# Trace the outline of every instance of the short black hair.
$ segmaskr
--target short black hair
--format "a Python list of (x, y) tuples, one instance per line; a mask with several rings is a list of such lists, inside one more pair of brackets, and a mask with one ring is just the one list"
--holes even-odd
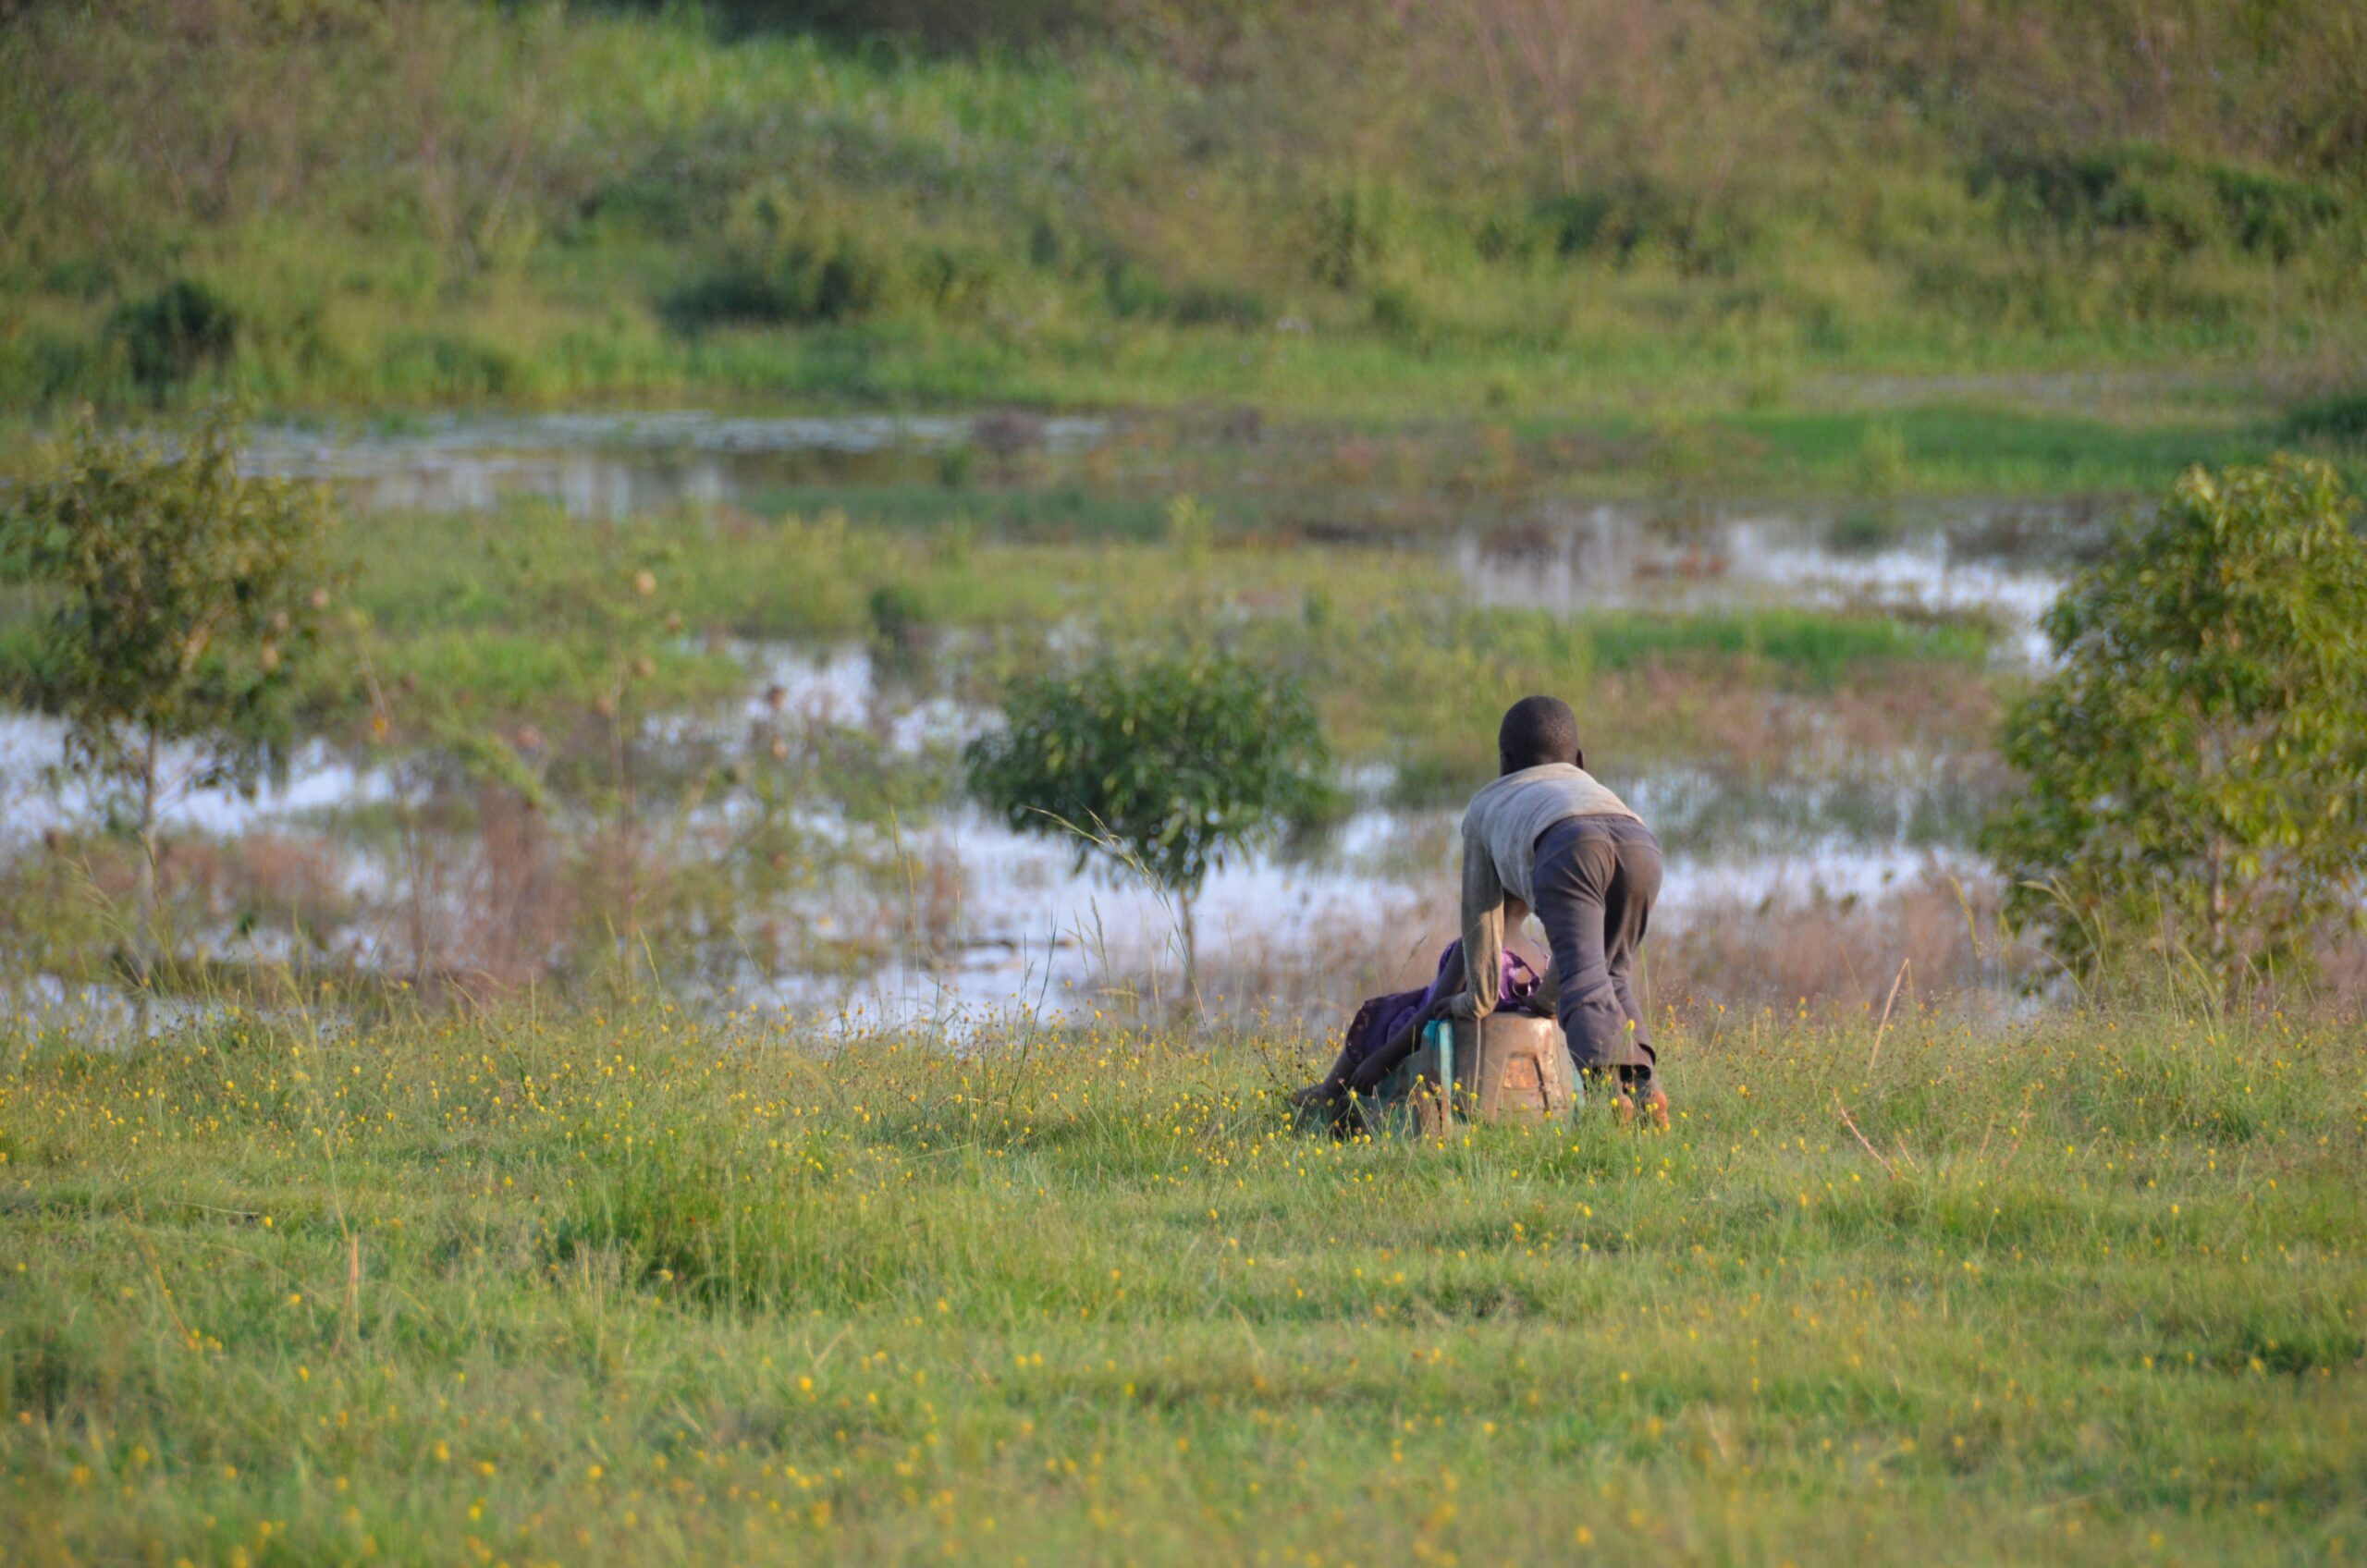
[(1505, 713), (1499, 732), (1500, 764), (1504, 774), (1547, 764), (1585, 765), (1575, 714), (1567, 704), (1551, 696), (1531, 695), (1515, 702)]

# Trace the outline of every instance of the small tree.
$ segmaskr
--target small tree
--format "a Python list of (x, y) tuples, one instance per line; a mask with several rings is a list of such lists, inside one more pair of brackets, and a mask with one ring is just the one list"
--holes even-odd
[[(50, 474), (30, 486), (6, 521), (10, 570), (38, 584), (53, 605), (43, 632), (33, 700), (67, 720), (64, 766), (127, 800), (140, 851), (136, 962), (144, 1005), (154, 949), (159, 815), (173, 787), (224, 784), (251, 793), (266, 775), (282, 775), (294, 732), (293, 708), (300, 663), (315, 648), (331, 594), (323, 555), (327, 504), (319, 488), (242, 477), (235, 467), (239, 431), (234, 415), (219, 409), (204, 417), (178, 452), (101, 433), (87, 412)], [(169, 761), (168, 747), (191, 753), (184, 769)]]
[(972, 791), (1020, 830), (1074, 835), (1080, 867), (1094, 851), (1139, 869), (1177, 900), (1188, 991), (1196, 988), (1196, 898), (1208, 872), (1229, 855), (1277, 839), (1289, 822), (1316, 809), (1328, 793), (1328, 755), (1314, 710), (1296, 682), (1228, 655), (1201, 654), (1134, 662), (1106, 657), (1072, 675), (1035, 679), (1017, 685), (1005, 700), (1006, 727), (973, 741), (967, 756)]
[(2026, 794), (1991, 822), (1984, 839), (2009, 883), (2008, 918), (2036, 927), (2076, 972), (2132, 943), (2192, 953), (2231, 986), (2246, 974), (2307, 971), (2316, 937), (2337, 917), (2356, 917), (2367, 863), (2367, 555), (2350, 523), (2355, 506), (2325, 464), (2279, 458), (2266, 467), (2186, 472), (2150, 523), (2127, 523), (2110, 556), (2067, 588), (2044, 622), (2061, 666), (2010, 712), (2004, 754), (2028, 779)]

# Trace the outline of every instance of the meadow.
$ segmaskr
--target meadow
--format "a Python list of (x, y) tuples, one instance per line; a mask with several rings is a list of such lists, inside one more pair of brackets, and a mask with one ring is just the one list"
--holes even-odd
[(1599, 1104), (1550, 1129), (1469, 1128), (1443, 1145), (1331, 1142), (1291, 1130), (1278, 1098), (1312, 1069), (1317, 1043), (1274, 1028), (1026, 1030), (950, 1057), (935, 1039), (863, 1039), (824, 1050), (794, 1022), (752, 1010), (693, 1017), (620, 985), (603, 1000), (342, 1027), (328, 996), (217, 1016), (137, 1054), (96, 1056), (31, 1021), (10, 1035), (0, 1081), (0, 1561), (161, 1562), (958, 1561), (1380, 1564), (1453, 1562), (2297, 1563), (2353, 1562), (2367, 1524), (2361, 1186), (2367, 1084), (2351, 1034), (2297, 1015), (2220, 1016), (2174, 988), (2011, 1023), (1939, 1005), (1841, 1021), (1691, 1010), (1662, 1029), (1679, 1112), (1669, 1135), (1620, 1133)]

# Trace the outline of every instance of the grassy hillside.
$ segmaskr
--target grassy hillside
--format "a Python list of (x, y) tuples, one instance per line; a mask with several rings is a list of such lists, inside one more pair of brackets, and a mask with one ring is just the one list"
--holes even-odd
[(285, 404), (717, 398), (1162, 403), (1210, 398), (1380, 416), (1896, 401), (1881, 375), (1969, 377), (2009, 402), (2028, 376), (2115, 365), (2145, 372), (2152, 398), (2221, 402), (2217, 386), (2324, 392), (2355, 381), (2366, 336), (2367, 23), (2343, 0), (2261, 7), (2158, 5), (1493, 0), (1469, 6), (1066, 3), (609, 6), (340, 0), (139, 0), (6, 7), (0, 64), (0, 407), (182, 398), (228, 386)]
[(1619, 1134), (1599, 1112), (1545, 1134), (1494, 1128), (1440, 1146), (1333, 1145), (1287, 1132), (1274, 1096), (1313, 1060), (1297, 1041), (1041, 1034), (957, 1061), (932, 1045), (817, 1055), (763, 1017), (695, 1023), (652, 1004), (396, 1023), (356, 1035), (232, 1015), (129, 1059), (15, 1037), (0, 1067), (0, 1550), (9, 1563), (926, 1561), (1373, 1563), (1524, 1561), (2308, 1563), (2354, 1561), (2367, 1529), (2362, 1060), (2348, 1035), (2280, 1019), (2229, 1025), (2161, 1011), (2085, 1015), (2003, 1030), (1907, 1011), (1886, 1030), (1711, 1015), (1663, 1034), (1681, 1114), (1670, 1136)]

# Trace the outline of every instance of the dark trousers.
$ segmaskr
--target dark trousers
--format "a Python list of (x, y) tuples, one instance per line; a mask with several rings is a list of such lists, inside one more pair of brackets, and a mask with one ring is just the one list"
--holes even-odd
[(1662, 879), (1663, 863), (1660, 843), (1644, 823), (1624, 815), (1567, 818), (1548, 829), (1537, 843), (1533, 875), (1534, 912), (1544, 928), (1560, 984), (1558, 1013), (1574, 1062), (1581, 1072), (1616, 1072), (1624, 1084), (1650, 1084), (1656, 1059), (1633, 986), (1634, 967)]

